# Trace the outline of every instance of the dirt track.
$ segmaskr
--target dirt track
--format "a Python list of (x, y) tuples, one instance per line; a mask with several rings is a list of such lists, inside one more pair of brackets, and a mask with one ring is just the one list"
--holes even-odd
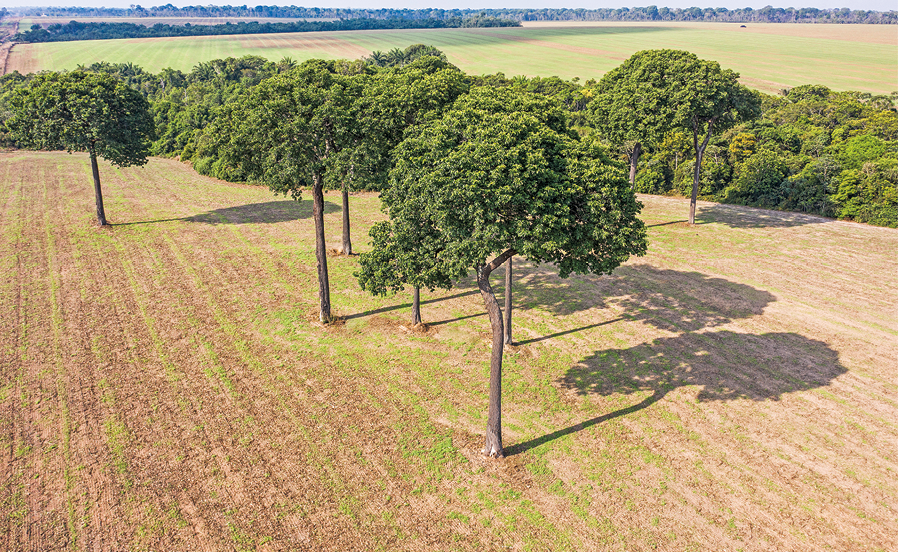
[[(316, 325), (310, 201), (296, 204), (259, 188), (207, 180), (172, 160), (154, 160), (144, 169), (101, 168), (111, 229), (94, 228), (89, 163), (84, 155), (0, 153), (0, 480), (0, 549), (305, 550), (468, 550), (481, 549), (596, 550), (885, 550), (898, 548), (898, 402), (897, 231), (798, 215), (703, 204), (696, 228), (683, 225), (684, 201), (645, 196), (652, 252), (607, 276), (559, 280), (546, 268), (519, 263), (514, 334), (519, 343), (506, 356), (505, 409), (507, 460), (488, 462), (477, 454), (485, 418), (487, 349), (484, 311), (471, 286), (423, 297), (427, 336), (406, 329), (407, 298), (370, 299), (353, 284), (354, 259), (331, 258), (333, 301), (346, 324), (326, 329)], [(380, 217), (375, 196), (353, 197), (354, 241), (363, 251), (368, 225)], [(337, 197), (330, 196), (327, 225), (335, 244), (339, 237)]]

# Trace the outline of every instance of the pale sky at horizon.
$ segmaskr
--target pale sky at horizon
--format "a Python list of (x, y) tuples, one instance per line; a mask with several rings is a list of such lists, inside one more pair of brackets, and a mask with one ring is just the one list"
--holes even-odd
[[(792, 7), (843, 8), (887, 11), (898, 9), (898, 3), (894, 0), (868, 0), (854, 1), (842, 0), (794, 1), (779, 3), (769, 1), (733, 0), (660, 1), (626, 4), (618, 2), (573, 0), (561, 6), (546, 0), (430, 0), (424, 1), (404, 0), (363, 0), (317, 1), (309, 2), (301, 0), (284, 1), (270, 0), (230, 0), (212, 5), (295, 5), (309, 7), (368, 8), (405, 8), (416, 9), (427, 8), (458, 9), (499, 8), (508, 7), (519, 8), (567, 7), (593, 9), (657, 5), (671, 8), (702, 7), (725, 7), (729, 9), (749, 7), (756, 9), (769, 5), (777, 7)], [(209, 5), (208, 0), (198, 0), (181, 2), (160, 0), (149, 2), (141, 2), (134, 0), (85, 0), (74, 2), (54, 0), (0, 0), (0, 7), (35, 6), (65, 6), (126, 8), (133, 4), (139, 4), (145, 7), (164, 5), (170, 3), (175, 6), (198, 5)]]

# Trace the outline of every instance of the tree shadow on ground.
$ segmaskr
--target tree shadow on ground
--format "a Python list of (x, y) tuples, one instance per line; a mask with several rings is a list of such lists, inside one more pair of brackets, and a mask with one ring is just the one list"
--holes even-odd
[[(363, 312), (345, 316), (346, 320), (365, 317), (401, 309), (411, 309), (412, 302), (405, 302), (401, 304), (384, 307)], [(479, 291), (466, 291), (447, 296), (429, 299), (423, 299), (420, 303), (422, 306), (447, 300), (474, 295), (479, 293)], [(406, 294), (410, 295), (410, 290), (398, 292), (401, 294)], [(443, 321), (445, 322), (429, 323), (431, 325), (442, 323), (447, 323), (450, 321)]]
[[(281, 200), (230, 207), (213, 210), (182, 219), (182, 221), (213, 224), (277, 223), (312, 218), (312, 200), (301, 201)], [(340, 212), (341, 207), (336, 204), (324, 201), (324, 214)]]
[[(524, 266), (517, 264), (514, 269), (513, 301), (515, 312), (533, 309), (545, 310), (551, 316), (565, 316), (592, 309), (599, 310), (612, 309), (618, 316), (606, 316), (578, 327), (564, 328), (546, 335), (527, 337), (516, 329), (513, 333), (518, 336), (518, 345), (538, 342), (625, 320), (638, 320), (663, 330), (679, 333), (723, 325), (733, 320), (762, 314), (767, 305), (777, 300), (771, 293), (749, 286), (696, 272), (662, 269), (646, 264), (637, 264), (621, 267), (608, 276), (575, 276), (562, 280), (550, 265)], [(455, 282), (460, 293), (436, 299), (422, 299), (422, 306), (436, 302), (480, 294), (470, 277)], [(411, 307), (411, 302), (405, 302), (347, 316), (347, 320)], [(494, 289), (501, 305), (504, 292), (504, 268), (499, 268), (492, 279)], [(421, 311), (428, 325), (437, 325), (475, 316), (466, 316), (446, 321), (428, 321), (427, 311)]]
[(517, 454), (613, 418), (629, 414), (650, 406), (678, 387), (691, 386), (700, 388), (697, 397), (699, 401), (713, 401), (743, 399), (758, 401), (779, 400), (784, 394), (826, 386), (847, 370), (839, 361), (838, 354), (825, 343), (793, 333), (746, 334), (729, 331), (709, 331), (689, 333), (669, 338), (662, 338), (630, 348), (599, 351), (571, 368), (557, 383), (564, 389), (572, 390), (580, 395), (651, 394), (639, 403), (506, 448), (506, 454)]
[[(516, 309), (540, 308), (556, 316), (564, 316), (587, 310), (613, 308), (629, 319), (642, 320), (656, 327), (675, 332), (692, 331), (711, 326), (717, 326), (733, 320), (762, 314), (765, 307), (776, 300), (769, 292), (746, 285), (692, 271), (681, 271), (659, 268), (646, 264), (634, 264), (621, 267), (608, 276), (573, 276), (567, 280), (560, 279), (549, 267), (538, 266), (526, 271), (519, 270), (520, 278), (514, 282), (513, 298)], [(504, 285), (496, 291), (504, 293)]]
[(814, 224), (820, 224), (833, 222), (833, 220), (821, 216), (802, 213), (769, 210), (736, 205), (718, 204), (700, 206), (696, 218), (696, 225), (701, 225), (715, 223), (722, 224), (734, 228), (786, 228)]

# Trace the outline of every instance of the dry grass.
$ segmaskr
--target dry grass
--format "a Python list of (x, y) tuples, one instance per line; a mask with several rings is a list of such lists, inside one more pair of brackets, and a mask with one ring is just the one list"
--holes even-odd
[[(451, 291), (422, 296), (427, 333), (409, 331), (407, 296), (371, 299), (353, 281), (356, 258), (331, 257), (333, 303), (345, 323), (324, 329), (307, 316), (316, 300), (310, 201), (286, 202), (262, 188), (224, 183), (198, 176), (173, 160), (154, 160), (144, 169), (101, 167), (111, 228), (93, 226), (89, 160), (79, 155), (16, 152), (0, 155), (0, 455), (0, 549), (499, 550), (892, 550), (898, 548), (898, 428), (896, 231), (791, 214), (701, 203), (697, 227), (684, 226), (684, 200), (645, 196), (644, 218), (650, 226), (651, 252), (605, 277), (556, 278), (546, 266), (516, 265), (515, 345), (506, 356), (504, 394), (507, 459), (489, 462), (478, 453), (485, 420), (488, 337), (483, 307), (470, 281)], [(364, 251), (366, 228), (380, 217), (376, 195), (352, 197), (355, 246)], [(339, 196), (329, 196), (328, 236), (339, 244)]]

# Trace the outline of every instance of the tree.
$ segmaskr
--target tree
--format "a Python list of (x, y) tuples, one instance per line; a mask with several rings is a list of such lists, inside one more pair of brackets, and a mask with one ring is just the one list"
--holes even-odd
[(467, 91), (468, 87), (465, 76), (459, 69), (440, 58), (431, 56), (421, 58), (401, 68), (383, 70), (373, 75), (364, 75), (364, 80), (351, 107), (350, 127), (345, 130), (348, 142), (334, 160), (335, 170), (331, 173), (340, 178), (335, 184), (342, 188), (343, 202), (343, 254), (352, 254), (349, 224), (348, 192), (352, 189), (378, 190), (383, 187), (392, 164), (390, 153), (402, 139), (408, 128), (439, 116), (461, 94)]
[(670, 103), (676, 108), (676, 120), (692, 132), (695, 155), (689, 217), (689, 225), (694, 224), (697, 197), (701, 176), (703, 155), (714, 132), (720, 132), (731, 128), (741, 122), (757, 118), (761, 115), (761, 100), (759, 94), (738, 83), (739, 74), (729, 69), (722, 69), (717, 62), (702, 60), (691, 54), (683, 52), (680, 57), (682, 61), (673, 75), (674, 80), (669, 87)]
[(87, 152), (90, 157), (95, 191), (97, 221), (102, 226), (107, 224), (103, 202), (97, 158), (102, 157), (117, 166), (141, 166), (146, 163), (151, 141), (154, 137), (154, 127), (147, 100), (139, 93), (109, 75), (76, 71), (69, 73), (54, 73), (40, 74), (25, 85), (11, 92), (8, 101), (13, 114), (6, 122), (11, 138), (23, 147), (36, 149)]
[(319, 287), (320, 320), (325, 323), (331, 322), (331, 314), (327, 260), (324, 232), (324, 209), (323, 188), (334, 158), (348, 141), (344, 131), (352, 124), (349, 108), (353, 98), (359, 95), (359, 81), (334, 72), (335, 63), (312, 59), (291, 71), (267, 79), (224, 108), (219, 118), (209, 132), (222, 159), (241, 170), (252, 179), (267, 184), (274, 193), (290, 194), (298, 201), (303, 186), (312, 186), (313, 216), (315, 227), (317, 268)]
[(606, 74), (595, 86), (593, 100), (588, 104), (589, 121), (601, 136), (617, 146), (625, 149), (630, 163), (629, 180), (634, 189), (638, 161), (645, 148), (658, 146), (664, 138), (676, 125), (676, 106), (671, 104), (671, 89), (683, 67), (698, 58), (688, 52), (673, 50), (647, 50), (635, 53), (621, 65)]
[(620, 165), (610, 159), (603, 147), (591, 139), (580, 140), (568, 130), (565, 112), (555, 100), (526, 93), (483, 87), (461, 97), (439, 121), (413, 129), (395, 151), (395, 165), (382, 199), (389, 220), (372, 228), (374, 251), (361, 257), (363, 269), (383, 274), (424, 269), (420, 280), (447, 288), (454, 279), (473, 270), (492, 327), (488, 420), (484, 454), (502, 457), (501, 418), (501, 374), (504, 340), (504, 325), (501, 311), (489, 280), (491, 273), (515, 254), (537, 263), (554, 263), (563, 278), (572, 273), (609, 273), (632, 255), (642, 255), (646, 250), (645, 225), (636, 217), (641, 207), (627, 183)]
[(424, 287), (432, 291), (438, 288), (451, 289), (454, 280), (464, 275), (464, 271), (452, 272), (440, 264), (446, 254), (445, 243), (437, 228), (428, 216), (426, 196), (411, 196), (394, 199), (388, 188), (382, 195), (383, 204), (391, 219), (376, 223), (369, 232), (372, 239), (372, 251), (362, 254), (359, 258), (360, 269), (356, 275), (363, 290), (379, 295), (403, 290), (406, 284), (413, 287), (412, 325), (421, 324), (420, 303), (420, 289)]
[(505, 306), (504, 337), (504, 344), (513, 345), (512, 332), (512, 287), (513, 281), (512, 276), (513, 256), (510, 256), (506, 262), (505, 277)]

